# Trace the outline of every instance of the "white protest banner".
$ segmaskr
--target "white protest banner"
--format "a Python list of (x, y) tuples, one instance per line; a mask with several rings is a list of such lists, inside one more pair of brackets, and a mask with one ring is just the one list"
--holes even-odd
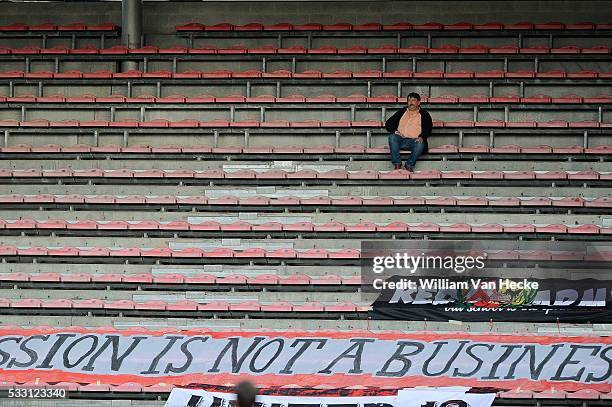
[(26, 329), (15, 327), (0, 327), (0, 376), (9, 381), (24, 382), (37, 380), (116, 384), (131, 382), (147, 385), (162, 383), (182, 386), (194, 383), (223, 385), (247, 378), (269, 387), (299, 384), (299, 387), (313, 387), (323, 384), (338, 388), (364, 383), (374, 387), (461, 386), (477, 387), (516, 388), (537, 391), (553, 388), (568, 391), (590, 388), (607, 394), (612, 391), (612, 337), (583, 336), (579, 337), (555, 336), (448, 333), (374, 333), (366, 331), (318, 331), (219, 332), (204, 330), (178, 331), (155, 331), (143, 330), (121, 331), (107, 328), (92, 330), (81, 328), (48, 328)]
[(431, 389), (403, 389), (398, 392), (397, 401), (397, 406), (406, 407), (490, 407), (495, 399), (495, 394), (477, 394), (467, 393), (461, 389)]
[[(396, 396), (384, 396), (342, 397), (335, 396), (315, 397), (294, 395), (292, 396), (281, 396), (259, 395), (256, 400), (255, 407), (372, 407), (397, 407), (400, 405), (396, 403)], [(210, 392), (202, 390), (197, 390), (174, 388), (166, 402), (165, 407), (234, 407), (235, 403), (235, 394), (230, 393)]]

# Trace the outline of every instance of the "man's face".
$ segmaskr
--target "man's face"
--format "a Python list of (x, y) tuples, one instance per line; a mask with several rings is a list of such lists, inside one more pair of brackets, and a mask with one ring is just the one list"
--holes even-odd
[(414, 98), (410, 97), (412, 98), (408, 98), (408, 109), (412, 111), (414, 111), (418, 110), (420, 105), (420, 101), (418, 99)]

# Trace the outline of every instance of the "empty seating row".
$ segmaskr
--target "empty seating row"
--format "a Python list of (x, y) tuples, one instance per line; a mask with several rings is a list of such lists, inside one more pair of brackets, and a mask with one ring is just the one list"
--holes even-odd
[(250, 48), (244, 45), (239, 44), (226, 48), (220, 48), (213, 46), (207, 46), (199, 48), (190, 48), (179, 46), (161, 48), (151, 45), (138, 48), (128, 48), (127, 46), (119, 45), (107, 48), (88, 47), (80, 48), (71, 48), (64, 46), (59, 46), (48, 48), (42, 48), (35, 46), (29, 46), (18, 48), (0, 47), (0, 55), (63, 55), (67, 54), (78, 55), (152, 55), (159, 57), (163, 55), (179, 55), (190, 54), (194, 55), (213, 54), (225, 55), (240, 54), (312, 54), (316, 55), (327, 54), (377, 54), (381, 55), (396, 54), (408, 54), (412, 55), (429, 54), (451, 54), (474, 55), (492, 54), (497, 55), (519, 54), (538, 55), (546, 54), (559, 55), (573, 55), (577, 54), (594, 55), (610, 55), (610, 47), (606, 45), (599, 45), (591, 47), (581, 47), (574, 45), (552, 48), (545, 46), (521, 47), (514, 45), (507, 45), (495, 47), (488, 47), (484, 45), (477, 45), (462, 48), (452, 45), (445, 45), (434, 48), (418, 45), (403, 47), (387, 44), (371, 48), (358, 45), (344, 48), (328, 45), (315, 48), (308, 48), (301, 46), (293, 46), (285, 48), (278, 48), (272, 45)]
[(70, 300), (66, 299), (48, 300), (29, 299), (11, 300), (0, 297), (0, 309), (37, 309), (50, 310), (54, 309), (93, 310), (97, 309), (112, 310), (138, 310), (144, 314), (148, 311), (172, 311), (176, 312), (185, 311), (220, 312), (268, 312), (309, 313), (313, 312), (320, 313), (367, 313), (371, 308), (370, 306), (346, 302), (326, 305), (318, 302), (309, 302), (301, 304), (295, 304), (287, 302), (277, 302), (265, 304), (254, 301), (235, 302), (223, 301), (214, 301), (204, 304), (189, 300), (170, 302), (157, 300), (142, 302), (136, 302), (129, 300), (118, 300), (114, 301), (94, 299), (82, 300)]
[[(98, 154), (148, 154), (152, 157), (156, 154), (210, 154), (214, 155), (245, 154), (247, 159), (249, 155), (270, 154), (297, 154), (312, 155), (351, 154), (355, 155), (366, 154), (389, 154), (389, 145), (382, 145), (374, 147), (366, 147), (358, 144), (341, 147), (336, 147), (329, 145), (309, 146), (290, 146), (280, 147), (268, 146), (250, 147), (228, 146), (222, 147), (169, 145), (158, 147), (146, 145), (138, 145), (123, 147), (116, 145), (93, 146), (82, 144), (67, 146), (52, 144), (37, 146), (25, 144), (19, 144), (0, 148), (0, 153), (20, 156), (24, 155), (41, 153), (48, 154), (83, 154), (87, 153)], [(429, 148), (429, 154), (555, 154), (564, 155), (581, 154), (604, 155), (612, 154), (612, 146), (606, 145), (587, 148), (580, 146), (562, 146), (558, 147), (545, 145), (527, 147), (516, 145), (509, 145), (494, 147), (479, 145), (460, 147), (453, 145), (443, 145)]]
[[(145, 94), (129, 97), (122, 95), (97, 96), (93, 95), (67, 96), (60, 94), (41, 96), (30, 95), (8, 96), (0, 95), (0, 103), (17, 103), (21, 104), (32, 103), (55, 103), (78, 104), (85, 103), (120, 104), (124, 103), (147, 104), (172, 104), (195, 103), (200, 104), (229, 103), (274, 103), (278, 104), (287, 103), (347, 104), (364, 103), (406, 103), (406, 98), (388, 94), (368, 97), (360, 94), (355, 94), (347, 96), (337, 96), (330, 94), (325, 94), (317, 96), (291, 95), (276, 97), (272, 95), (261, 95), (248, 97), (241, 95), (216, 96), (210, 95), (188, 96), (177, 94), (159, 97), (149, 94)], [(435, 97), (421, 96), (421, 102), (432, 104), (455, 104), (459, 103), (470, 104), (554, 104), (612, 104), (612, 95), (603, 95), (592, 97), (584, 97), (574, 94), (556, 97), (540, 94), (524, 97), (520, 97), (516, 95), (503, 95), (491, 97), (484, 95), (476, 95), (464, 97), (453, 95), (443, 95)]]
[[(172, 121), (164, 119), (155, 119), (147, 121), (139, 121), (135, 119), (127, 119), (111, 121), (103, 120), (90, 120), (86, 121), (72, 120), (51, 121), (46, 119), (38, 119), (23, 121), (8, 119), (0, 120), (0, 128), (12, 128), (83, 127), (152, 128), (283, 128), (317, 128), (321, 127), (332, 128), (384, 128), (384, 122), (376, 120), (350, 121), (322, 121), (316, 120), (296, 121), (280, 120), (260, 121), (256, 120), (236, 121), (219, 120), (201, 121), (188, 119), (177, 121)], [(443, 127), (450, 128), (520, 128), (524, 129), (533, 128), (553, 128), (557, 129), (570, 128), (612, 128), (612, 122), (584, 121), (567, 121), (559, 120), (542, 122), (538, 121), (511, 121), (506, 122), (499, 120), (476, 121), (464, 120), (443, 122), (438, 120), (433, 120), (434, 129)]]
[[(354, 249), (341, 249), (331, 250), (320, 248), (316, 248), (304, 250), (296, 250), (289, 248), (284, 248), (273, 250), (267, 250), (260, 248), (251, 248), (243, 250), (235, 250), (227, 248), (219, 248), (211, 250), (205, 250), (197, 248), (174, 249), (166, 248), (151, 248), (75, 247), (56, 246), (52, 247), (19, 247), (2, 245), (0, 249), (0, 254), (5, 260), (11, 257), (34, 258), (70, 258), (79, 261), (89, 258), (123, 258), (127, 259), (150, 258), (203, 259), (240, 259), (252, 261), (256, 259), (279, 260), (299, 259), (301, 263), (310, 260), (358, 260), (362, 258), (360, 250)], [(475, 256), (479, 255), (484, 256), (490, 261), (538, 261), (599, 262), (612, 260), (612, 251), (594, 251), (589, 253), (572, 251), (528, 250), (474, 250), (469, 253)], [(422, 249), (404, 251), (418, 255), (422, 255)]]
[(7, 25), (0, 25), (0, 32), (32, 32), (67, 31), (116, 31), (119, 29), (119, 25), (109, 22), (105, 23), (93, 24), (82, 23), (76, 22), (77, 23), (63, 24), (46, 23), (40, 24), (28, 25), (20, 23), (16, 23)]
[(310, 276), (302, 273), (285, 276), (281, 276), (274, 274), (261, 274), (253, 276), (247, 276), (239, 274), (234, 274), (227, 276), (218, 276), (203, 273), (189, 276), (177, 273), (160, 275), (156, 275), (149, 273), (127, 274), (103, 273), (92, 274), (80, 273), (65, 274), (53, 273), (40, 273), (34, 274), (17, 272), (0, 274), (0, 282), (21, 283), (103, 283), (107, 285), (122, 284), (197, 284), (209, 286), (240, 286), (244, 288), (248, 286), (273, 286), (278, 285), (288, 289), (297, 286), (361, 286), (361, 276), (340, 276), (333, 274), (321, 276)]
[[(10, 195), (0, 195), (0, 205), (13, 204), (61, 204), (75, 205), (80, 204), (97, 205), (101, 204), (124, 205), (154, 205), (231, 206), (255, 206), (306, 207), (310, 206), (323, 207), (345, 207), (357, 206), (390, 208), (399, 207), (446, 206), (450, 207), (454, 206), (476, 208), (480, 207), (503, 208), (535, 208), (557, 207), (562, 208), (612, 208), (612, 197), (607, 197), (590, 199), (581, 197), (566, 197), (560, 198), (538, 197), (462, 197), (440, 196), (425, 197), (421, 196), (364, 198), (356, 196), (319, 196), (303, 198), (290, 196), (278, 198), (270, 198), (263, 196), (238, 197), (234, 196), (226, 196), (215, 198), (203, 196), (154, 196), (132, 195), (125, 196), (119, 195), (83, 195), (79, 194), (63, 195), (42, 194), (36, 195), (8, 194)], [(77, 224), (69, 227), (78, 227)]]
[(565, 24), (560, 22), (537, 23), (531, 22), (506, 23), (494, 22), (475, 24), (467, 22), (461, 22), (450, 24), (446, 24), (435, 22), (430, 22), (422, 24), (414, 24), (407, 22), (402, 22), (391, 24), (382, 24), (374, 22), (361, 24), (353, 24), (345, 22), (330, 24), (311, 23), (301, 24), (280, 23), (272, 24), (249, 23), (241, 25), (236, 25), (226, 22), (208, 25), (193, 22), (176, 26), (176, 31), (180, 32), (219, 31), (382, 31), (408, 31), (412, 30), (419, 31), (465, 31), (469, 30), (482, 31), (495, 31), (508, 30), (517, 31), (568, 30), (612, 30), (612, 23), (595, 23), (591, 22), (569, 23)]
[(201, 179), (218, 180), (227, 179), (246, 180), (250, 179), (267, 180), (383, 180), (434, 180), (438, 179), (461, 180), (549, 180), (553, 181), (568, 180), (591, 180), (612, 181), (612, 172), (584, 171), (496, 171), (441, 170), (434, 169), (409, 172), (402, 169), (389, 171), (364, 170), (360, 171), (333, 170), (327, 171), (303, 170), (292, 172), (278, 169), (258, 171), (248, 169), (232, 171), (225, 171), (220, 169), (206, 170), (162, 170), (158, 169), (144, 170), (116, 169), (111, 170), (95, 169), (73, 170), (69, 168), (43, 170), (39, 169), (0, 169), (0, 180), (6, 181), (12, 179), (24, 180), (28, 178), (43, 178), (54, 179), (71, 178), (94, 179), (98, 178), (123, 179)]
[[(0, 219), (0, 228), (18, 234), (24, 231), (47, 232), (58, 232), (64, 230), (83, 233), (98, 231), (157, 231), (176, 232), (185, 231), (206, 233), (217, 232), (221, 234), (232, 232), (260, 232), (270, 234), (280, 233), (293, 235), (295, 234), (307, 236), (311, 234), (318, 235), (345, 233), (385, 233), (430, 232), (437, 233), (534, 234), (549, 234), (612, 235), (612, 227), (602, 227), (592, 224), (568, 225), (558, 224), (475, 224), (459, 223), (451, 224), (394, 222), (386, 224), (379, 224), (372, 222), (360, 222), (356, 224), (346, 224), (336, 221), (319, 224), (307, 221), (292, 223), (268, 222), (261, 224), (254, 224), (244, 221), (238, 221), (231, 223), (222, 223), (214, 221), (206, 221), (199, 223), (192, 223), (185, 221), (177, 221), (159, 222), (151, 220), (133, 221), (114, 220), (110, 221), (99, 221), (87, 220), (69, 221), (61, 219), (38, 221), (32, 219), (25, 218), (17, 220), (8, 220)], [(457, 201), (449, 197), (450, 203), (446, 203), (443, 198), (434, 198), (429, 205), (451, 205)], [(537, 203), (538, 199), (532, 199), (526, 202)]]
[(0, 79), (14, 79), (18, 78), (31, 79), (127, 79), (143, 78), (166, 79), (170, 78), (179, 79), (213, 79), (266, 78), (281, 79), (285, 78), (298, 79), (345, 79), (356, 78), (373, 79), (380, 78), (403, 79), (409, 78), (438, 79), (486, 79), (507, 78), (528, 79), (532, 78), (545, 79), (612, 79), (612, 72), (587, 70), (575, 71), (563, 71), (559, 70), (539, 72), (529, 70), (513, 71), (496, 70), (478, 71), (465, 70), (450, 72), (438, 70), (415, 71), (408, 70), (384, 71), (378, 70), (354, 71), (346, 70), (338, 70), (330, 72), (324, 72), (317, 70), (307, 70), (300, 72), (293, 72), (289, 70), (278, 70), (267, 72), (253, 69), (244, 71), (218, 70), (211, 71), (189, 70), (181, 72), (174, 72), (167, 70), (160, 70), (148, 72), (137, 70), (130, 70), (123, 72), (115, 72), (108, 70), (101, 70), (90, 72), (85, 72), (78, 70), (69, 70), (61, 72), (43, 71), (28, 72), (17, 70), (0, 72)]

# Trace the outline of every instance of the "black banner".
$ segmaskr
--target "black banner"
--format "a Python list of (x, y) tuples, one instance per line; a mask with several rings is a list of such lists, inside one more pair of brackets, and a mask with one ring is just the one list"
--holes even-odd
[(612, 323), (612, 285), (610, 280), (583, 279), (579, 280), (553, 279), (513, 279), (482, 277), (415, 277), (394, 276), (386, 280), (377, 282), (381, 294), (374, 303), (370, 315), (371, 319), (430, 321), (444, 321), (453, 320), (477, 322), (497, 321), (504, 322), (517, 322)]

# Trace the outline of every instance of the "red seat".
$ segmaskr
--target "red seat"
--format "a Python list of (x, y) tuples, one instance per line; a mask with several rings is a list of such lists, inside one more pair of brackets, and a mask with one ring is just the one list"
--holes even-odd
[(361, 256), (359, 250), (353, 249), (339, 249), (341, 250), (332, 251), (328, 252), (328, 254), (329, 258), (336, 259), (357, 259)]
[(172, 303), (167, 303), (166, 306), (166, 310), (171, 311), (197, 311), (199, 307), (199, 306), (198, 302), (189, 300), (181, 300), (183, 301), (179, 301)]
[(371, 222), (361, 222), (354, 225), (346, 225), (345, 230), (348, 232), (374, 232), (377, 230), (377, 226), (375, 223)]
[(399, 70), (395, 71), (389, 72), (385, 72), (381, 75), (384, 77), (397, 78), (410, 78), (414, 76), (414, 72), (406, 70)]
[(383, 25), (383, 30), (388, 31), (403, 31), (410, 30), (413, 28), (412, 24), (404, 22), (400, 22), (402, 23), (398, 23), (387, 25)]
[(419, 31), (426, 31), (443, 30), (444, 28), (445, 27), (441, 24), (436, 22), (427, 22), (429, 23), (419, 24), (415, 24), (413, 25), (413, 29)]
[(463, 22), (458, 22), (460, 23), (449, 24), (445, 24), (443, 27), (444, 30), (464, 30), (464, 31), (473, 29), (473, 25), (471, 23)]
[(38, 299), (18, 299), (20, 300), (15, 300), (11, 302), (11, 307), (14, 308), (41, 308), (42, 304), (42, 301)]
[(42, 229), (66, 229), (67, 227), (67, 222), (68, 221), (59, 219), (57, 220), (53, 220), (41, 221), (37, 222), (37, 228)]
[(561, 47), (555, 48), (551, 48), (550, 51), (551, 54), (577, 54), (581, 52), (581, 51), (580, 47), (570, 45), (568, 46)]
[(0, 281), (25, 282), (26, 282), (30, 280), (30, 274), (19, 272), (12, 272), (14, 273), (0, 274)]
[(39, 274), (32, 274), (30, 277), (30, 281), (35, 282), (60, 282), (61, 278), (60, 274), (56, 273), (41, 273)]
[(552, 153), (552, 147), (544, 145), (540, 145), (542, 146), (526, 147), (522, 147), (521, 150), (522, 153), (533, 154), (548, 154)]
[(519, 52), (519, 48), (515, 45), (508, 45), (504, 46), (498, 47), (493, 47), (489, 49), (489, 53), (494, 54), (516, 54)]
[(339, 303), (332, 305), (328, 305), (324, 308), (326, 312), (356, 312), (358, 307), (354, 304), (349, 302), (345, 302), (343, 303)]
[(256, 301), (246, 301), (241, 303), (233, 304), (230, 303), (229, 308), (230, 311), (245, 312), (257, 312), (261, 311), (261, 305)]
[(254, 285), (278, 285), (280, 280), (278, 276), (274, 274), (261, 274), (256, 276), (247, 278), (247, 284)]
[(140, 252), (140, 256), (145, 257), (172, 257), (173, 252), (172, 249), (166, 248), (154, 248), (150, 249), (143, 249), (139, 250)]
[(433, 197), (429, 198), (425, 198), (425, 204), (429, 205), (440, 206), (455, 206), (457, 205), (457, 201), (455, 198), (451, 197)]
[(537, 45), (539, 46), (534, 46), (521, 48), (519, 49), (519, 53), (524, 54), (548, 54), (550, 51), (549, 47), (541, 45)]
[(536, 174), (532, 171), (508, 171), (503, 174), (504, 179), (514, 179), (519, 180), (534, 179)]
[(58, 25), (57, 28), (58, 31), (83, 31), (87, 30), (87, 25), (83, 23), (72, 23), (70, 24), (62, 25)]
[(151, 274), (147, 273), (139, 273), (137, 274), (127, 274), (123, 276), (122, 281), (122, 282), (127, 283), (152, 283), (153, 281), (153, 277)]
[(103, 308), (106, 309), (127, 310), (134, 309), (135, 307), (135, 302), (130, 300), (118, 300), (114, 301), (108, 301), (104, 303)]
[(313, 223), (309, 222), (299, 222), (295, 223), (289, 224), (284, 224), (283, 226), (283, 230), (286, 231), (300, 232), (309, 231), (313, 231), (314, 227)]
[(14, 23), (16, 24), (4, 25), (0, 26), (0, 31), (27, 31), (30, 29), (28, 25), (23, 24), (19, 23)]
[(118, 249), (111, 249), (108, 254), (112, 257), (140, 257), (141, 253), (140, 249), (136, 248), (122, 248)]
[(565, 121), (551, 121), (547, 122), (537, 122), (537, 127), (544, 128), (564, 128), (568, 127), (568, 123)]
[[(312, 49), (308, 49), (308, 53), (311, 54), (334, 54), (338, 53), (338, 49), (336, 47), (332, 46), (320, 46), (322, 47)], [(296, 77), (295, 75), (294, 73), (294, 77)]]
[(92, 31), (115, 31), (119, 29), (119, 26), (116, 24), (111, 22), (107, 22), (105, 23), (91, 24), (87, 24), (87, 30)]
[(204, 24), (196, 23), (187, 23), (189, 24), (178, 25), (175, 27), (176, 31), (204, 31), (205, 27), (205, 25)]
[(151, 220), (147, 220), (149, 221), (142, 221), (128, 222), (127, 226), (129, 230), (155, 230), (160, 229), (160, 225), (159, 222)]
[(5, 222), (4, 227), (7, 229), (34, 229), (37, 227), (37, 223), (35, 220), (29, 219), (20, 219), (10, 222)]
[(438, 47), (429, 49), (429, 53), (434, 54), (438, 54), (442, 53), (447, 54), (455, 54), (459, 52), (459, 47), (452, 45), (448, 44)]
[(536, 76), (535, 72), (531, 71), (517, 71), (513, 72), (506, 72), (505, 75), (506, 78), (532, 78)]
[(342, 103), (364, 103), (367, 101), (367, 97), (363, 95), (354, 94), (356, 95), (342, 96), (338, 96), (336, 99), (337, 102)]
[(610, 52), (610, 47), (603, 45), (598, 45), (600, 46), (596, 46), (588, 48), (583, 48), (581, 49), (581, 53), (586, 54), (609, 54)]
[(96, 257), (105, 257), (110, 256), (110, 249), (106, 248), (98, 247), (90, 247), (92, 248), (87, 248), (79, 250), (79, 256)]
[(281, 248), (283, 249), (278, 249), (270, 251), (267, 252), (267, 256), (265, 257), (272, 258), (296, 258), (297, 256), (297, 252), (293, 249), (285, 248)]
[(552, 100), (550, 96), (546, 95), (538, 94), (539, 95), (535, 95), (528, 97), (524, 97), (520, 99), (522, 103), (539, 103), (544, 104), (551, 103)]
[(445, 75), (442, 71), (438, 70), (426, 70), (428, 71), (418, 72), (414, 72), (413, 76), (416, 78), (441, 78)]
[(573, 226), (567, 227), (567, 233), (572, 234), (599, 234), (600, 230), (599, 226), (591, 224), (584, 224), (586, 225)]
[(536, 77), (541, 78), (565, 78), (566, 74), (564, 71), (556, 70), (552, 71), (542, 72), (536, 72)]
[(173, 250), (171, 254), (171, 257), (176, 258), (199, 258), (204, 257), (204, 252), (202, 249), (196, 248), (184, 248), (186, 249), (181, 249)]
[(379, 226), (378, 225), (377, 230), (380, 232), (404, 232), (408, 231), (409, 227), (410, 226), (406, 223), (402, 222), (393, 222), (385, 225)]
[(326, 206), (330, 205), (332, 200), (328, 197), (320, 196), (316, 197), (306, 198), (301, 198), (300, 200), (300, 204), (303, 205), (315, 205), (319, 206), (323, 205)]
[(221, 230), (224, 231), (251, 231), (252, 227), (250, 223), (242, 221), (238, 221), (228, 224), (222, 224), (221, 226)]

